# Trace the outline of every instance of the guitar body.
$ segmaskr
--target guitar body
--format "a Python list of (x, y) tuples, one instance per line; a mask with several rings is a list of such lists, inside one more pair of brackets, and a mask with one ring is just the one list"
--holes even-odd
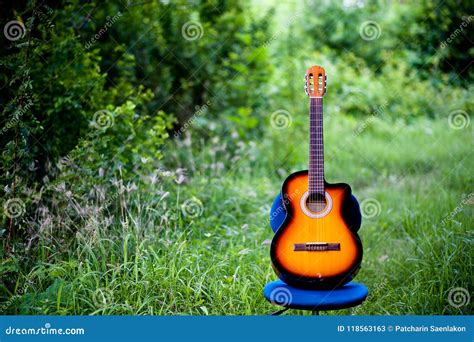
[(356, 199), (352, 195), (350, 186), (342, 183), (336, 184), (325, 183), (326, 207), (319, 212), (313, 212), (307, 208), (308, 186), (308, 171), (300, 171), (290, 175), (284, 182), (281, 192), (280, 204), (274, 205), (270, 217), (274, 227), (278, 226), (271, 244), (270, 254), (274, 270), (283, 281), (293, 286), (315, 288), (335, 288), (349, 282), (359, 269), (362, 258), (362, 246), (359, 238), (356, 233), (360, 226), (361, 218), (359, 207)]

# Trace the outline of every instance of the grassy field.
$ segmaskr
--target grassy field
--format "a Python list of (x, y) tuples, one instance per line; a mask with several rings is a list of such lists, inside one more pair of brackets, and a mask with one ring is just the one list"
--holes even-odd
[[(266, 138), (254, 144), (246, 144), (230, 156), (218, 138), (195, 153), (184, 145), (169, 147), (167, 158), (177, 165), (185, 159), (191, 168), (180, 186), (163, 172), (157, 178), (143, 179), (136, 190), (106, 195), (120, 209), (111, 213), (106, 205), (76, 235), (75, 242), (59, 251), (44, 243), (29, 270), (18, 278), (16, 289), (2, 307), (2, 312), (20, 314), (147, 314), (160, 315), (183, 314), (211, 315), (222, 314), (266, 314), (276, 309), (263, 298), (262, 290), (265, 283), (276, 278), (270, 266), (269, 243), (272, 237), (268, 218), (269, 208), (286, 175), (293, 171), (306, 168), (307, 152), (305, 116), (301, 115), (284, 131), (270, 128)], [(369, 286), (369, 296), (362, 306), (338, 312), (344, 314), (472, 314), (472, 302), (459, 307), (450, 304), (450, 290), (460, 287), (472, 291), (472, 185), (472, 125), (458, 130), (451, 128), (446, 117), (435, 120), (419, 119), (407, 125), (373, 118), (366, 122), (339, 115), (326, 119), (326, 177), (329, 182), (343, 181), (351, 184), (354, 193), (361, 203), (364, 217), (360, 234), (364, 247), (364, 261), (356, 280)], [(221, 162), (233, 159), (232, 168), (222, 168)]]

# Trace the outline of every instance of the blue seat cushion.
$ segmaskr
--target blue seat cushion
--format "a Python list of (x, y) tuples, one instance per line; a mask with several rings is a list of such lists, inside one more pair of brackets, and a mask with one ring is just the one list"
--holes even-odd
[(267, 300), (273, 304), (295, 309), (312, 310), (328, 310), (348, 308), (358, 305), (364, 301), (368, 294), (368, 290), (366, 286), (355, 282), (351, 282), (339, 288), (332, 290), (315, 290), (298, 288), (288, 285), (281, 280), (277, 280), (267, 284), (264, 289), (264, 295)]

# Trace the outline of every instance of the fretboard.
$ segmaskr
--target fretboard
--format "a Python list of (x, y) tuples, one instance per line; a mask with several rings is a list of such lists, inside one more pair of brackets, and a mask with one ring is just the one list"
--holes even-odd
[(309, 142), (310, 140), (309, 149), (309, 194), (324, 194), (324, 158), (323, 135), (323, 101), (322, 97), (310, 97), (310, 119)]

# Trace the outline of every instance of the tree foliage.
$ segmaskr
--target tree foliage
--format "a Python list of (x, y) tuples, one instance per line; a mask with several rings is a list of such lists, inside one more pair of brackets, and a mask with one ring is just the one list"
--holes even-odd
[(110, 187), (109, 182), (96, 177), (99, 172), (108, 180), (121, 176), (126, 180), (136, 177), (138, 168), (144, 174), (158, 167), (164, 145), (170, 134), (198, 115), (194, 124), (204, 138), (210, 122), (215, 121), (214, 130), (223, 134), (228, 131), (231, 122), (237, 123), (242, 137), (262, 135), (262, 128), (253, 114), (265, 105), (266, 80), (271, 72), (264, 42), (268, 28), (267, 20), (254, 18), (247, 2), (235, 3), (210, 0), (190, 3), (186, 1), (129, 3), (73, 0), (61, 3), (50, 1), (28, 1), (4, 4), (1, 21), (4, 28), (12, 24), (11, 32), (4, 34), (0, 57), (2, 92), (0, 98), (3, 128), (0, 138), (2, 186), (4, 199), (19, 198), (26, 204), (27, 215), (13, 219), (1, 211), (9, 249), (14, 238), (27, 241), (38, 235), (36, 229), (27, 224), (26, 217), (34, 217), (40, 202), (50, 209), (65, 207), (54, 190), (59, 185), (73, 190), (76, 197), (86, 196), (94, 186)]

